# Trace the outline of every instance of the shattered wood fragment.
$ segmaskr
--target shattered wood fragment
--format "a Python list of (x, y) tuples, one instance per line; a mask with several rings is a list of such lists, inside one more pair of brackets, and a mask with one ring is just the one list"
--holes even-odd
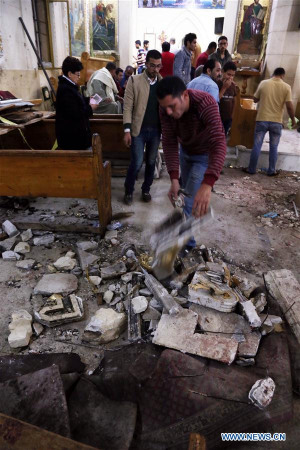
[(238, 344), (235, 340), (214, 335), (213, 336), (195, 333), (198, 318), (197, 314), (189, 310), (182, 310), (178, 315), (174, 316), (163, 314), (157, 328), (153, 339), (153, 343), (159, 345), (179, 350), (185, 352), (231, 364), (234, 360), (238, 349)]
[(128, 340), (132, 342), (141, 339), (141, 315), (135, 313), (133, 307), (132, 300), (133, 299), (129, 298), (128, 315)]
[(276, 270), (267, 272), (264, 277), (268, 290), (271, 294), (278, 302), (287, 320), (299, 343), (300, 343), (300, 286), (292, 272), (284, 269), (282, 270)]

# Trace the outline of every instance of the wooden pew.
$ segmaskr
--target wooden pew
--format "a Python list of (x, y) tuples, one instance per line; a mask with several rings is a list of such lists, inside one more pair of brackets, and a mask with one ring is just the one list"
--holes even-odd
[(85, 85), (85, 84), (89, 79), (93, 72), (102, 68), (106, 66), (108, 62), (115, 62), (116, 58), (115, 57), (111, 55), (107, 55), (104, 57), (91, 57), (88, 52), (83, 52), (81, 55), (81, 61), (83, 65), (83, 68), (81, 72), (79, 81), (79, 85)]
[(256, 118), (257, 111), (255, 110), (246, 109), (241, 106), (241, 96), (239, 90), (238, 90), (236, 98), (235, 103), (233, 114), (232, 123), (230, 134), (230, 138), (228, 144), (230, 146), (242, 145), (249, 149), (252, 149), (254, 140), (254, 134)]
[[(125, 176), (130, 160), (130, 149), (125, 146), (123, 139), (124, 135), (123, 126), (122, 115), (94, 115), (90, 122), (92, 133), (99, 133), (102, 145), (102, 152), (104, 160), (110, 160), (112, 167), (112, 176)], [(56, 140), (55, 125), (55, 118), (41, 120), (38, 123), (27, 126), (23, 129), (23, 133), (29, 145), (34, 149), (47, 150), (51, 150)], [(0, 136), (0, 148), (7, 149), (28, 149), (28, 145), (23, 140), (18, 130), (13, 130), (4, 136)], [(112, 116), (117, 118), (101, 118)]]
[(101, 141), (99, 135), (94, 134), (92, 150), (66, 150), (54, 151), (50, 150), (8, 149), (0, 150), (0, 196), (50, 197), (73, 198), (86, 198), (97, 199), (100, 227), (95, 230), (103, 236), (107, 224), (111, 221), (112, 214), (111, 201), (111, 164), (107, 161), (103, 163), (102, 156)]

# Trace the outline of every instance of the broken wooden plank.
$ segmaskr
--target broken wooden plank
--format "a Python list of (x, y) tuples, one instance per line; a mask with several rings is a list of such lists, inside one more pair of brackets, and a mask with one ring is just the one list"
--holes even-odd
[(300, 343), (300, 286), (291, 270), (281, 269), (283, 270), (276, 270), (270, 271), (263, 275), (267, 288), (270, 293), (278, 302), (287, 320), (299, 343)]
[(17, 450), (38, 448), (40, 450), (62, 450), (60, 449), (69, 450), (96, 450), (96, 448), (70, 439), (46, 430), (40, 428), (4, 414), (0, 414), (0, 448), (8, 450), (12, 449)]

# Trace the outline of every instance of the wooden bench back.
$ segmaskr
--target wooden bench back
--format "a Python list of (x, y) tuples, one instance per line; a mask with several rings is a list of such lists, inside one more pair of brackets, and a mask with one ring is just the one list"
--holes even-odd
[(257, 111), (255, 110), (246, 109), (241, 106), (241, 99), (240, 92), (239, 89), (236, 97), (232, 120), (232, 124), (230, 134), (230, 138), (228, 144), (230, 146), (242, 145), (249, 149), (252, 149), (254, 140), (254, 134), (256, 119)]
[(85, 84), (89, 79), (93, 72), (102, 68), (105, 67), (108, 62), (115, 62), (116, 58), (113, 56), (108, 55), (104, 57), (91, 57), (88, 52), (83, 52), (81, 55), (81, 61), (83, 65), (83, 69), (82, 69), (79, 81), (80, 86), (81, 85), (85, 85)]

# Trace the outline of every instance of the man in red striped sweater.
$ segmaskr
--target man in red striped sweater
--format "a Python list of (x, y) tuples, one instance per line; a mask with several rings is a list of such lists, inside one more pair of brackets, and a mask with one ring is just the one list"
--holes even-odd
[[(168, 195), (172, 204), (177, 197), (180, 186), (179, 179), (181, 175), (182, 186), (192, 198), (185, 198), (184, 214), (189, 217), (192, 213), (196, 218), (205, 215), (209, 206), (212, 187), (219, 177), (226, 155), (226, 141), (217, 103), (210, 94), (197, 90), (187, 89), (183, 81), (177, 77), (166, 77), (157, 85), (157, 96), (159, 101), (162, 132), (162, 142), (167, 168), (171, 181), (171, 185)], [(196, 244), (193, 238), (187, 245), (187, 250), (193, 248)], [(181, 150), (178, 151), (178, 144)]]

